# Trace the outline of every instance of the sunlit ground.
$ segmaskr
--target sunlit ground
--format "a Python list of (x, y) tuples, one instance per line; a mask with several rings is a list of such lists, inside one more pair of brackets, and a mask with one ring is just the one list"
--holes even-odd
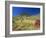
[(38, 16), (13, 16), (12, 25), (13, 28), (12, 29), (13, 31), (17, 31), (28, 30), (39, 30), (40, 28), (40, 17)]

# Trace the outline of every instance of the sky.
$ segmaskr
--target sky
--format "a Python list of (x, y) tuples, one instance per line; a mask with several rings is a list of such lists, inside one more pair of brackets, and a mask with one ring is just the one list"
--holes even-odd
[(40, 8), (33, 8), (29, 7), (31, 8), (23, 7), (12, 7), (12, 16), (22, 15), (20, 14), (25, 13), (27, 13), (29, 15), (35, 15), (40, 14)]

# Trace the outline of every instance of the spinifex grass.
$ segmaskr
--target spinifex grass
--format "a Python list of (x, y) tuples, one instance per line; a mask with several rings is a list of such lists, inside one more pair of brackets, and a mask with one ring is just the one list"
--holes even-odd
[(12, 27), (13, 31), (18, 31), (22, 30), (20, 31), (25, 30), (35, 30), (36, 26), (35, 28), (34, 25), (33, 26), (32, 21), (34, 21), (38, 18), (40, 17), (36, 16), (27, 16), (29, 17), (25, 16), (14, 16), (12, 22), (13, 29)]

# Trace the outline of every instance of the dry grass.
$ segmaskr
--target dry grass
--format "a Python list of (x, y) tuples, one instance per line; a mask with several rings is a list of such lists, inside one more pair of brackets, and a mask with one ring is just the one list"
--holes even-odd
[[(40, 28), (40, 24), (39, 26), (40, 22), (36, 21), (39, 20), (40, 21), (38, 16), (27, 16), (29, 17), (25, 16), (15, 16), (17, 17), (13, 17), (13, 23), (12, 21), (13, 25), (12, 23), (13, 29), (13, 31), (18, 31), (22, 30), (20, 31), (25, 30), (38, 30)], [(36, 23), (37, 23), (37, 24), (36, 25)]]

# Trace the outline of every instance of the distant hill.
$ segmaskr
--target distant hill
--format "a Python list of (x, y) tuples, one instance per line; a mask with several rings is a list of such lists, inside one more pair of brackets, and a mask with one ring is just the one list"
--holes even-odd
[(20, 16), (31, 16), (29, 14), (25, 13), (21, 13)]

